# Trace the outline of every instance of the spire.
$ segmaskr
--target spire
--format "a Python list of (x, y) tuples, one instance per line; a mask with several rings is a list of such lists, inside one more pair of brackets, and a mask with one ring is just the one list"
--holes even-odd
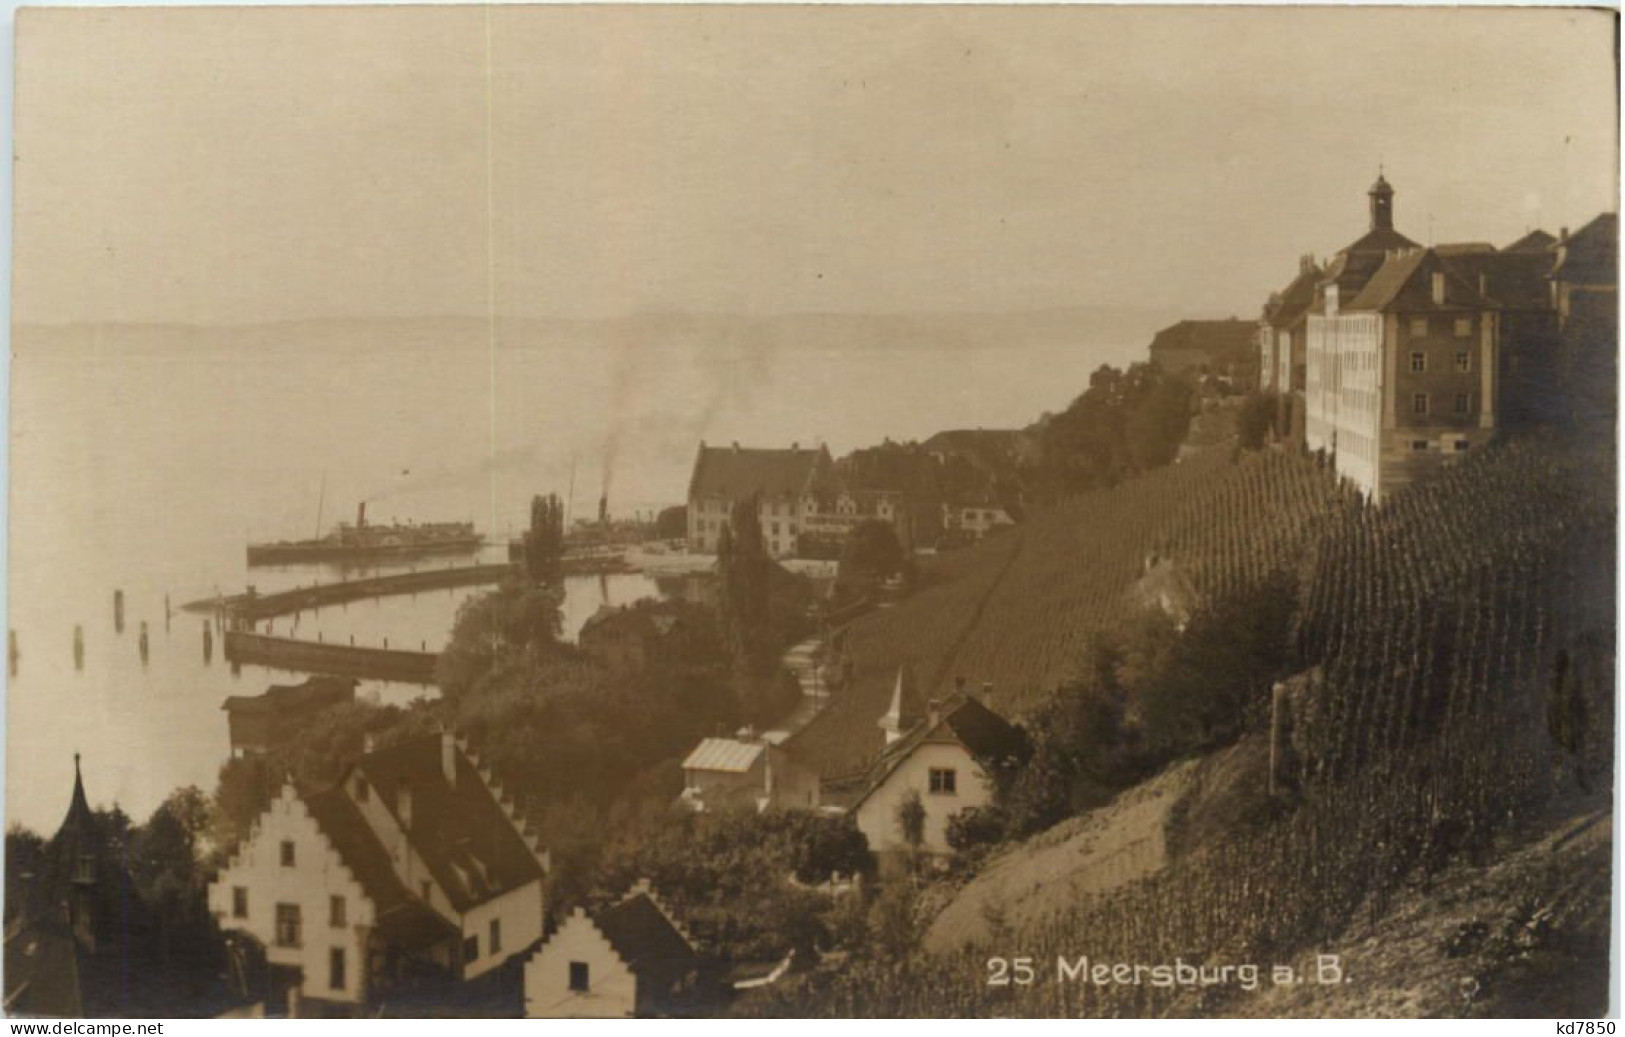
[(1393, 198), (1395, 193), (1379, 167), (1379, 176), (1368, 192), (1370, 203), (1371, 231), (1393, 231)]
[(885, 733), (887, 746), (902, 738), (924, 716), (919, 693), (911, 667), (905, 663), (898, 671), (889, 709), (879, 721), (879, 725)]
[(60, 838), (65, 834), (88, 833), (93, 823), (93, 815), (84, 788), (80, 763), (80, 753), (74, 753), (75, 781), (69, 808), (56, 837)]

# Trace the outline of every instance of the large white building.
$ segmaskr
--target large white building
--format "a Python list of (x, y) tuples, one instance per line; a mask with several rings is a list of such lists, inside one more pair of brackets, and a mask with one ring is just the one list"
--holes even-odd
[(385, 990), (426, 976), (468, 980), (487, 973), (542, 938), (544, 919), (542, 883), (548, 859), (491, 776), (449, 732), (413, 739), (362, 757), (333, 788), (310, 794), (285, 785), (207, 892), (209, 906), (223, 931), (261, 944), (272, 973), (273, 1001), (286, 1002), (289, 1012), (361, 1009)]
[(1330, 263), (1307, 317), (1305, 343), (1304, 442), (1309, 451), (1322, 451), (1342, 478), (1378, 503), (1422, 475), (1489, 440), (1497, 424), (1499, 383), (1499, 307), (1457, 271), (1439, 251), (1417, 245), (1393, 230), (1393, 189), (1381, 176), (1370, 191), (1371, 229)]

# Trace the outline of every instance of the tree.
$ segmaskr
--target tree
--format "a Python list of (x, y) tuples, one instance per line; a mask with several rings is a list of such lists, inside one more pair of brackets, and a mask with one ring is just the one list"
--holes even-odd
[(531, 509), (531, 525), (524, 537), (524, 563), (527, 576), (535, 585), (558, 586), (562, 577), (562, 562), (564, 551), (563, 504), (555, 493), (544, 497), (539, 495), (533, 498)]
[(895, 816), (899, 831), (904, 841), (912, 851), (918, 851), (924, 843), (926, 814), (921, 798), (917, 790), (910, 790), (908, 794), (897, 806)]
[(839, 562), (837, 580), (842, 583), (874, 581), (890, 577), (903, 569), (906, 559), (895, 530), (891, 523), (878, 520), (866, 520), (855, 526), (848, 535)]
[(445, 696), (455, 698), (503, 667), (512, 667), (556, 653), (562, 638), (561, 596), (557, 586), (509, 583), (494, 591), (468, 599), (459, 609), (450, 638), (436, 665), (436, 680)]
[(1274, 393), (1258, 392), (1248, 396), (1237, 414), (1237, 433), (1240, 444), (1244, 449), (1257, 450), (1264, 446), (1278, 411), (1278, 400)]
[(687, 508), (684, 504), (661, 509), (657, 516), (655, 534), (658, 539), (677, 539), (687, 536)]

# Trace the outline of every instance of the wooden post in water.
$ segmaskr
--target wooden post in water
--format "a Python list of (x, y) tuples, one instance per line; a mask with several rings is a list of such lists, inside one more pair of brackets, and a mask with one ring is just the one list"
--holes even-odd
[(149, 639), (147, 621), (141, 621), (140, 626), (138, 644), (139, 652), (141, 660), (144, 665), (149, 661)]
[(17, 676), (20, 656), (18, 646), (16, 631), (11, 629), (8, 633), (8, 671), (10, 676), (14, 678)]
[(212, 660), (213, 636), (213, 631), (209, 622), (206, 618), (202, 623), (203, 645), (203, 657), (206, 665), (210, 664)]
[(73, 650), (75, 666), (76, 670), (82, 671), (84, 660), (84, 641), (82, 624), (76, 624), (74, 629)]
[(122, 589), (115, 589), (113, 599), (115, 632), (121, 635), (124, 629), (124, 594)]

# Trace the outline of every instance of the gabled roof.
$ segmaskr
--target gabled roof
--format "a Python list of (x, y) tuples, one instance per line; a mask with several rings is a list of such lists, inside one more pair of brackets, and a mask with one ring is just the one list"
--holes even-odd
[(767, 498), (799, 495), (808, 488), (820, 467), (828, 462), (828, 453), (823, 448), (809, 449), (769, 449), (732, 447), (709, 447), (701, 443), (690, 482), (689, 497), (722, 497), (738, 500), (757, 495)]
[[(1400, 306), (1410, 309), (1494, 309), (1498, 307), (1447, 265), (1433, 249), (1420, 249), (1397, 254), (1389, 258), (1354, 299), (1342, 308), (1352, 311), (1383, 311)], [(1430, 275), (1435, 272), (1443, 272), (1446, 278), (1445, 301), (1439, 305), (1432, 301)]]
[(456, 929), (404, 887), (394, 869), (389, 854), (342, 787), (335, 787), (302, 797), (312, 817), (373, 903), (376, 914), (375, 923), (379, 932), (394, 945), (407, 947), (429, 945), (456, 935)]
[(1556, 279), (1570, 283), (1605, 286), (1617, 284), (1618, 227), (1616, 213), (1602, 213), (1572, 235), (1557, 244), (1558, 260), (1552, 274)]
[(593, 921), (621, 958), (640, 979), (648, 981), (659, 991), (668, 991), (690, 975), (702, 972), (706, 963), (670, 918), (646, 892), (636, 892), (615, 906), (599, 914)]
[(1267, 309), (1263, 319), (1276, 328), (1289, 327), (1302, 317), (1314, 302), (1317, 286), (1325, 272), (1312, 262), (1303, 262), (1296, 276)]
[(0, 1006), (6, 1016), (32, 1015), (54, 1017), (79, 1017), (85, 1014), (77, 949), (73, 936), (65, 919), (51, 911), (31, 918), (14, 920), (5, 930), (3, 964), (4, 991)]
[(1526, 252), (1548, 252), (1557, 241), (1554, 236), (1540, 229), (1535, 229), (1502, 249), (1503, 253)]
[(433, 734), (411, 739), (363, 757), (355, 766), (366, 778), (388, 810), (395, 813), (401, 788), (410, 789), (412, 823), (407, 837), (459, 913), (543, 877), (542, 867), (506, 810), (492, 796), (481, 775), (461, 749), (454, 751), (455, 786), (449, 783), (442, 769), (442, 735)]
[(708, 770), (738, 773), (748, 772), (755, 764), (765, 750), (763, 743), (746, 742), (727, 738), (707, 738), (702, 740), (683, 762), (682, 767), (686, 770)]
[(975, 759), (1012, 759), (1019, 756), (1025, 743), (1019, 730), (975, 698), (960, 697), (949, 702), (934, 719), (927, 716), (900, 739), (884, 749), (859, 783), (831, 782), (838, 790), (843, 784), (853, 793), (849, 809), (856, 809), (886, 782), (893, 772), (920, 747), (927, 744), (960, 745)]

